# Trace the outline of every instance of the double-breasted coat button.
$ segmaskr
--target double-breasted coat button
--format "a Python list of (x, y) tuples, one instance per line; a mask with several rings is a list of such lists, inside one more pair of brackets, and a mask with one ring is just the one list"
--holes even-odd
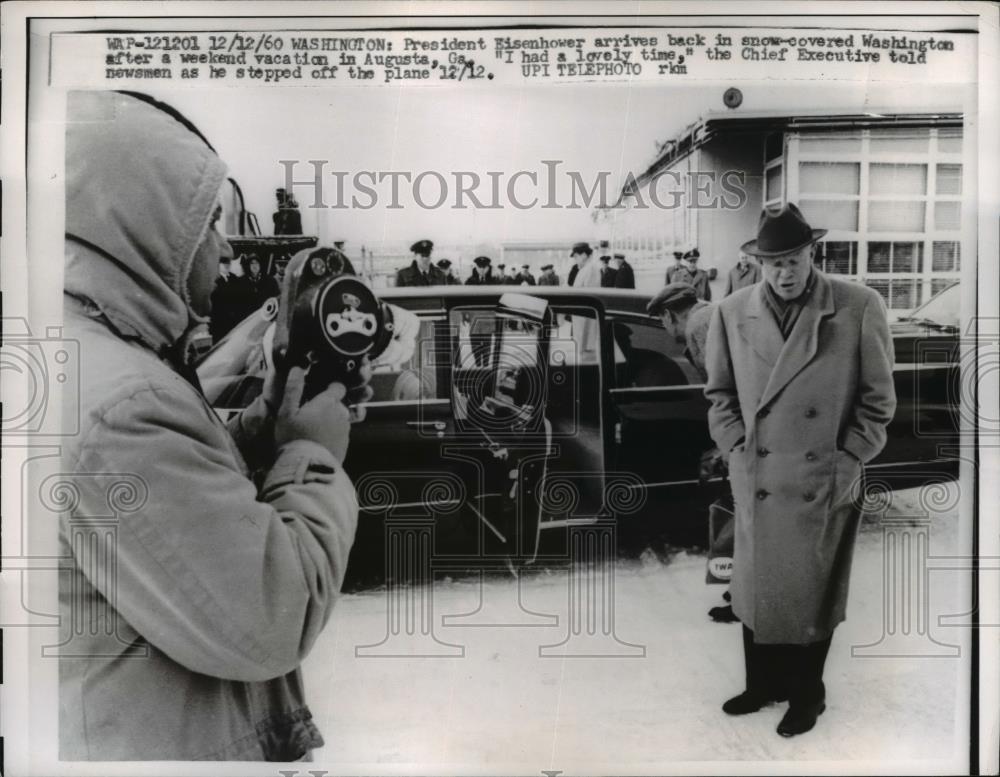
[(759, 447), (757, 451), (758, 455), (762, 457), (763, 457), (767, 456), (770, 452), (769, 450), (764, 447)]
[(811, 502), (815, 500), (816, 499), (816, 495), (812, 492), (808, 492), (804, 494), (804, 498), (806, 502)]
[(819, 412), (814, 408), (811, 407), (806, 410), (805, 415), (808, 418), (815, 418)]
[(763, 489), (761, 489), (756, 492), (756, 498), (759, 500), (764, 500), (769, 494), (769, 492)]
[(810, 461), (814, 461), (818, 458), (817, 457), (815, 453), (811, 451), (807, 451), (805, 455), (806, 460)]

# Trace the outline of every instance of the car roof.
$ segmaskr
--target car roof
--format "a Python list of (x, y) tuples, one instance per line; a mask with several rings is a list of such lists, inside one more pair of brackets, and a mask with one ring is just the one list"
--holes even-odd
[(451, 299), (473, 299), (480, 298), (494, 300), (507, 293), (524, 294), (550, 300), (562, 300), (568, 303), (583, 300), (599, 300), (606, 312), (646, 316), (646, 306), (652, 296), (634, 290), (591, 287), (578, 288), (565, 286), (519, 286), (499, 285), (475, 286), (456, 285), (421, 287), (396, 287), (376, 289), (376, 293), (380, 298), (390, 302), (405, 300), (424, 299), (428, 301)]

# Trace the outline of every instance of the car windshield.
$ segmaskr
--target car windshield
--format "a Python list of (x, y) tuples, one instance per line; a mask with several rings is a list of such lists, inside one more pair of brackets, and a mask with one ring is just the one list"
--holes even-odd
[(959, 284), (955, 283), (933, 297), (923, 305), (915, 309), (908, 315), (900, 318), (901, 321), (911, 321), (958, 329), (959, 321), (960, 299)]

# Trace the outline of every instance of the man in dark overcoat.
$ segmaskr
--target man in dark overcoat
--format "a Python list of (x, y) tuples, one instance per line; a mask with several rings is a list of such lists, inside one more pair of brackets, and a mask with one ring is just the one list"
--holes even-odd
[(699, 299), (711, 301), (711, 291), (707, 272), (697, 267), (697, 263), (700, 258), (700, 252), (696, 247), (683, 254), (679, 264), (669, 269), (667, 273), (667, 283), (686, 283), (692, 285), (697, 290)]
[(433, 249), (433, 242), (429, 240), (419, 240), (410, 247), (413, 260), (409, 266), (397, 270), (395, 285), (399, 287), (412, 287), (442, 285), (447, 285), (447, 278), (444, 272), (431, 262), (431, 256)]
[(542, 272), (538, 280), (538, 285), (543, 286), (560, 286), (560, 280), (558, 276), (554, 271), (554, 264), (546, 264), (540, 268)]
[(758, 283), (761, 279), (761, 273), (760, 266), (749, 258), (744, 252), (740, 251), (737, 264), (729, 271), (724, 296), (728, 296), (742, 288)]
[(893, 381), (893, 349), (882, 297), (861, 283), (824, 276), (813, 264), (816, 243), (827, 231), (810, 227), (793, 203), (775, 211), (763, 211), (756, 239), (743, 244), (742, 250), (760, 259), (764, 282), (737, 291), (718, 304), (710, 325), (706, 358), (710, 436), (729, 458), (730, 479), (737, 509), (732, 586), (732, 609), (743, 624), (747, 690), (723, 704), (724, 712), (735, 715), (755, 712), (770, 702), (787, 698), (791, 704), (778, 727), (778, 734), (792, 736), (810, 730), (825, 707), (824, 665), (834, 628), (844, 619), (853, 549), (860, 520), (858, 497), (863, 465), (881, 452), (896, 403)]
[(627, 289), (635, 289), (635, 277), (633, 268), (622, 253), (615, 253), (611, 260), (611, 264), (612, 268), (615, 272), (614, 283), (614, 288)]
[(486, 256), (478, 256), (473, 260), (474, 267), (473, 271), (469, 278), (465, 281), (465, 285), (475, 286), (478, 285), (494, 285), (502, 282), (493, 272), (491, 266), (491, 259)]

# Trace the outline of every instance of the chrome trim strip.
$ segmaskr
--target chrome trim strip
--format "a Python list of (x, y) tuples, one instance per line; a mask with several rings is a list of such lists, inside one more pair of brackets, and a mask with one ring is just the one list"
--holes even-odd
[(635, 392), (639, 393), (644, 392), (659, 391), (703, 390), (706, 384), (685, 384), (683, 385), (655, 386), (647, 387), (631, 387), (615, 388), (609, 389), (609, 393), (614, 394), (628, 392)]

